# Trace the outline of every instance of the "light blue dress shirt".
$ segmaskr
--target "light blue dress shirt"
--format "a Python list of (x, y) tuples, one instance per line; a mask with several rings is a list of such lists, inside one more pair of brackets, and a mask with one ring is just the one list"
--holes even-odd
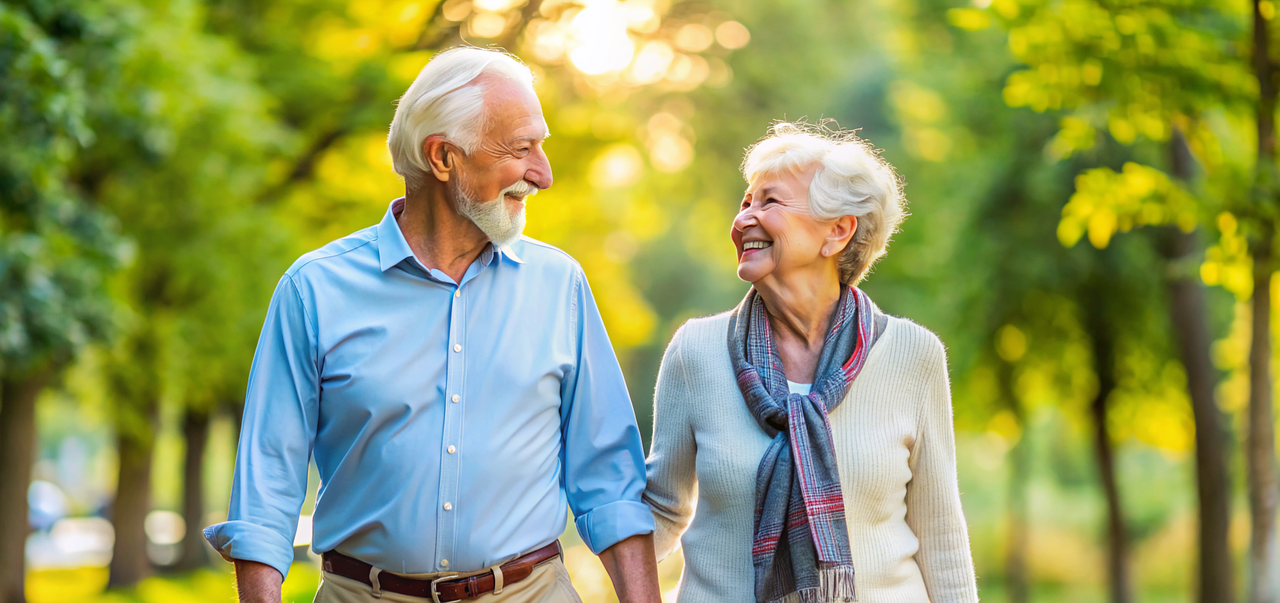
[(597, 553), (628, 537), (653, 531), (653, 519), (641, 496), (645, 486), (645, 465), (640, 436), (621, 371), (581, 267), (564, 252), (526, 237), (499, 251), (490, 246), (457, 283), (441, 271), (425, 269), (415, 258), (396, 222), (404, 200), (395, 200), (381, 222), (301, 257), (280, 281), (272, 299), (250, 375), (227, 522), (206, 528), (205, 537), (225, 558), (263, 562), (285, 574), (293, 557), (292, 544), (306, 489), (309, 458), (313, 455), (322, 481), (313, 516), (313, 551), (336, 551), (397, 573), (479, 570), (547, 545), (564, 531), (567, 505), (586, 544)]

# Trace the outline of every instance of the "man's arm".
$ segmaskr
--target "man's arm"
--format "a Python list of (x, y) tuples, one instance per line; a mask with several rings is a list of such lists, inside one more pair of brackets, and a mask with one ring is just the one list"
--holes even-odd
[(620, 603), (659, 603), (661, 599), (652, 534), (642, 534), (627, 538), (617, 543), (600, 553), (599, 557), (610, 577)]
[(268, 565), (259, 562), (235, 560), (235, 565), (237, 589), (240, 603), (280, 603), (282, 598), (281, 593), (283, 578), (279, 571)]
[(576, 367), (562, 383), (561, 399), (563, 483), (577, 530), (589, 548), (598, 555), (611, 577), (620, 601), (624, 603), (659, 603), (653, 540), (654, 523), (652, 514), (641, 498), (645, 487), (645, 462), (638, 428), (620, 367), (584, 277), (579, 272), (575, 286), (575, 328), (571, 334), (578, 346)]
[(319, 377), (315, 354), (316, 344), (301, 296), (292, 278), (286, 274), (277, 287), (269, 307), (249, 377), (227, 521), (204, 529), (205, 537), (226, 561), (236, 561), (242, 592), (259, 592), (261, 569), (244, 572), (242, 561), (268, 566), (275, 585), (273, 603), (279, 601), (279, 587), (293, 560), (293, 545), (300, 509), (306, 494), (308, 466), (318, 418)]

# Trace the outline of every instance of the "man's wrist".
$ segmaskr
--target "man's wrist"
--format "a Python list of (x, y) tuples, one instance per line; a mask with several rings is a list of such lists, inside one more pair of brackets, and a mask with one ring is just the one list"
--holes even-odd
[(260, 562), (241, 560), (235, 560), (236, 579), (238, 595), (240, 603), (281, 603), (282, 574), (272, 566)]
[(660, 603), (661, 598), (658, 580), (652, 533), (630, 536), (601, 552), (600, 559), (609, 574), (620, 603)]

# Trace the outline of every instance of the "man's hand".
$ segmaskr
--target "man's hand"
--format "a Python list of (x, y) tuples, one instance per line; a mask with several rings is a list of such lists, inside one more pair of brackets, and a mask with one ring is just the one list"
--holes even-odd
[(661, 597), (657, 574), (657, 565), (652, 533), (630, 537), (617, 543), (600, 553), (599, 557), (611, 579), (620, 603), (660, 603)]
[(251, 561), (235, 560), (236, 579), (240, 603), (280, 603), (283, 577), (277, 569), (265, 564)]

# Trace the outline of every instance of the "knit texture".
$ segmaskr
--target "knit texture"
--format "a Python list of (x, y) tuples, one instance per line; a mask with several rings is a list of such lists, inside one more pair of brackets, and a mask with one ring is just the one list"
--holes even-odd
[[(941, 603), (977, 601), (976, 583), (956, 478), (953, 425), (945, 355), (941, 342), (926, 328), (891, 316), (842, 404), (830, 416), (860, 603)], [(675, 335), (664, 356), (656, 388), (653, 444), (648, 461), (648, 485), (644, 497), (655, 515), (657, 552), (660, 559), (682, 546), (685, 562), (679, 593), (679, 603), (726, 602), (743, 603), (755, 600), (751, 550), (757, 467), (771, 441), (749, 413), (735, 380), (725, 341), (729, 314), (688, 321)]]

